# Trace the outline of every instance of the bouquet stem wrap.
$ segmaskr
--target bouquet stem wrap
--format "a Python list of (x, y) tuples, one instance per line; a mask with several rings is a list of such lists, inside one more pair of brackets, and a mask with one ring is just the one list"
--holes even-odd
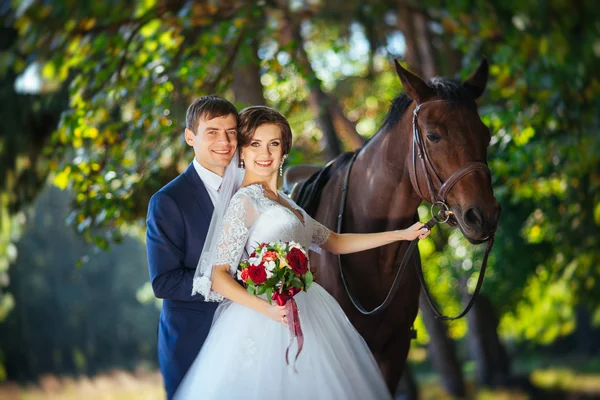
[(289, 357), (289, 353), (295, 338), (297, 342), (297, 351), (294, 360), (293, 370), (297, 373), (295, 365), (299, 355), (302, 350), (304, 342), (304, 338), (299, 317), (299, 310), (296, 302), (293, 297), (296, 294), (301, 290), (294, 288), (290, 288), (287, 293), (282, 291), (274, 293), (272, 299), (276, 301), (278, 305), (285, 306), (286, 313), (290, 335), (290, 341), (286, 350), (286, 364), (290, 366)]

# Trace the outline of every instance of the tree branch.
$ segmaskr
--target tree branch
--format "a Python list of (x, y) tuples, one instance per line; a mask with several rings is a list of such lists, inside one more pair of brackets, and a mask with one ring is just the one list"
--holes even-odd
[(80, 35), (84, 36), (89, 34), (93, 34), (107, 32), (113, 32), (118, 30), (123, 26), (133, 24), (137, 24), (142, 26), (149, 22), (155, 18), (159, 18), (170, 11), (176, 12), (181, 6), (181, 4), (177, 2), (170, 3), (172, 4), (167, 3), (157, 6), (149, 10), (144, 14), (137, 18), (128, 17), (121, 20), (103, 25), (96, 25), (88, 29), (81, 28), (81, 27), (74, 29), (71, 33), (71, 35)]
[(146, 23), (140, 23), (132, 32), (130, 36), (125, 44), (124, 51), (122, 56), (117, 67), (116, 73), (119, 80), (122, 78), (121, 74), (122, 70), (127, 58), (129, 50), (130, 44), (141, 29)]
[(227, 61), (222, 67), (215, 78), (209, 81), (202, 86), (202, 91), (206, 93), (211, 93), (215, 90), (219, 83), (223, 78), (226, 72), (231, 70), (239, 49), (245, 37), (247, 26), (244, 26), (240, 31), (237, 39), (232, 48), (230, 49)]

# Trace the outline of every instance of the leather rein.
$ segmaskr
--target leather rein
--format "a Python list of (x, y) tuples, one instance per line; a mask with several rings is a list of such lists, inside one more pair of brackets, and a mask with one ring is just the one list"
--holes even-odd
[[(423, 142), (418, 125), (418, 112), (423, 108), (433, 103), (445, 102), (449, 100), (431, 100), (417, 105), (413, 112), (412, 126), (413, 130), (412, 153), (412, 168), (409, 172), (411, 182), (418, 195), (423, 199), (427, 199), (420, 188), (417, 177), (417, 158), (419, 161), (426, 178), (427, 187), (431, 201), (431, 210), (432, 218), (424, 225), (430, 230), (437, 224), (447, 223), (453, 213), (447, 204), (447, 198), (448, 194), (457, 182), (470, 173), (480, 171), (491, 177), (491, 172), (486, 164), (482, 162), (469, 162), (458, 168), (444, 183), (437, 173), (430, 160)], [(415, 239), (410, 243), (397, 271), (393, 282), (383, 302), (372, 310), (366, 310), (351, 292), (343, 269), (340, 255), (338, 255), (338, 261), (341, 278), (346, 291), (354, 307), (364, 315), (374, 315), (380, 313), (390, 305), (399, 287), (399, 284), (409, 262), (413, 258), (414, 252), (417, 247), (419, 239)], [(422, 267), (419, 262), (415, 260), (416, 271), (427, 299), (437, 319), (444, 320), (456, 320), (466, 315), (473, 305), (479, 293), (483, 283), (489, 254), (493, 246), (494, 240), (494, 234), (487, 238), (487, 244), (476, 287), (467, 305), (461, 313), (452, 317), (444, 315), (437, 307), (424, 278)], [(345, 176), (337, 221), (337, 233), (341, 233), (343, 219), (352, 167), (361, 150), (355, 152), (350, 162)], [(434, 214), (434, 206), (439, 206), (438, 213)], [(433, 189), (439, 187), (438, 192)], [(398, 247), (396, 257), (400, 247)]]

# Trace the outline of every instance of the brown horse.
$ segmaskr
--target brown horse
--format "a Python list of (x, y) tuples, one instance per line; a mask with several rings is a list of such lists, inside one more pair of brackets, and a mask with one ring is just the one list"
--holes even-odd
[[(403, 68), (396, 61), (396, 70), (406, 92), (394, 100), (383, 125), (377, 134), (358, 152), (350, 173), (341, 231), (358, 233), (377, 232), (406, 228), (417, 219), (417, 208), (422, 201), (434, 201), (429, 194), (440, 190), (439, 186), (463, 166), (477, 164), (482, 167), (460, 176), (445, 197), (446, 203), (452, 212), (449, 223), (460, 228), (466, 238), (473, 243), (480, 243), (494, 234), (501, 209), (493, 195), (489, 173), (486, 166), (487, 148), (490, 141), (490, 133), (479, 117), (475, 100), (484, 92), (488, 77), (488, 64), (484, 59), (477, 70), (464, 82), (437, 77), (427, 83)], [(337, 299), (353, 324), (365, 339), (379, 364), (391, 391), (394, 392), (401, 377), (409, 349), (411, 336), (410, 330), (418, 311), (420, 286), (412, 260), (403, 275), (396, 293), (389, 307), (375, 315), (363, 315), (353, 306), (341, 280), (337, 256), (329, 253), (313, 254), (311, 263), (321, 285)], [(399, 242), (384, 247), (342, 257), (341, 262), (351, 291), (364, 308), (371, 309), (382, 303), (388, 292), (409, 242)], [(334, 160), (320, 176), (313, 176), (309, 182), (313, 189), (317, 188), (319, 194), (303, 204), (316, 219), (335, 231), (342, 193), (351, 154), (345, 154)], [(436, 175), (433, 181), (427, 176), (423, 162), (413, 162), (413, 111), (420, 105), (415, 123), (430, 166), (428, 173)]]

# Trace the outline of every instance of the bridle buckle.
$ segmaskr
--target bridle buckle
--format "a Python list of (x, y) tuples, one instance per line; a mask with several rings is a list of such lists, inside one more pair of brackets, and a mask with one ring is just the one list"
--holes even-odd
[(450, 218), (454, 214), (450, 209), (448, 205), (443, 201), (436, 201), (435, 203), (431, 204), (430, 211), (430, 212), (432, 216), (436, 215), (434, 212), (434, 207), (438, 207), (439, 209), (437, 213), (437, 218), (440, 224), (441, 223), (447, 223)]

